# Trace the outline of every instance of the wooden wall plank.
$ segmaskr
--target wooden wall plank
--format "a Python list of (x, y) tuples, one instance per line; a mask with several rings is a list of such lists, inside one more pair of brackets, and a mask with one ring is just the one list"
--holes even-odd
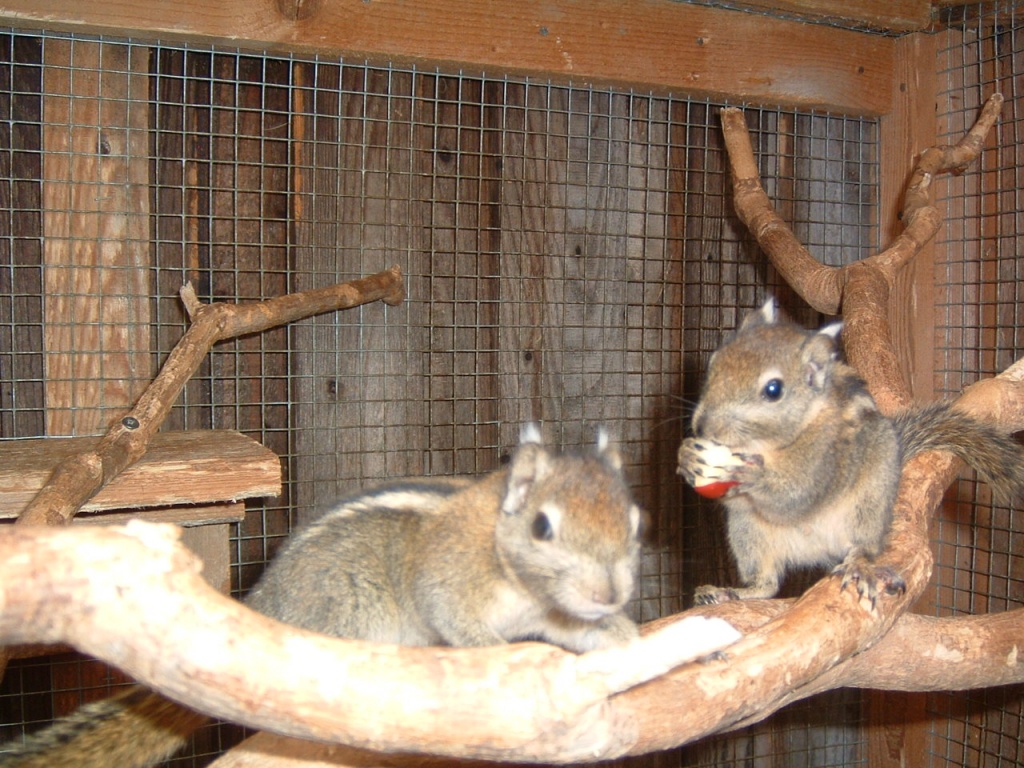
[(131, 405), (150, 379), (148, 266), (149, 261), (148, 180), (148, 58), (144, 48), (54, 39), (45, 46), (43, 120), (43, 216), (45, 277), (46, 427), (48, 435), (91, 434), (103, 429), (110, 418), (104, 409)]
[(0, 128), (0, 206), (4, 214), (0, 219), (0, 317), (5, 319), (0, 335), (0, 437), (31, 437), (44, 434), (42, 243), (41, 220), (41, 129), (42, 107), (41, 86), (42, 40), (37, 37), (6, 35), (0, 39)]
[(506, 134), (501, 190), (501, 297), (499, 327), (500, 422), (503, 426), (502, 443), (515, 446), (518, 430), (525, 421), (562, 423), (562, 399), (550, 395), (562, 392), (563, 343), (552, 338), (563, 324), (555, 311), (564, 311), (562, 290), (563, 260), (583, 243), (566, 244), (566, 192), (568, 173), (568, 89), (516, 84), (507, 88), (504, 127)]
[(466, 473), (482, 471), (472, 433), (473, 425), (489, 419), (484, 415), (493, 406), (474, 387), (492, 371), (479, 367), (478, 350), (494, 346), (485, 342), (486, 332), (479, 336), (481, 303), (495, 299), (489, 276), (483, 273), (477, 255), (488, 247), (481, 242), (480, 215), (481, 185), (481, 155), (483, 102), (482, 82), (477, 78), (421, 77), (423, 102), (428, 114), (420, 117), (433, 127), (427, 143), (417, 146), (431, 157), (429, 198), (430, 202), (429, 293), (430, 304), (425, 308), (431, 329), (430, 408), (430, 439), (431, 471)]
[[(431, 280), (433, 251), (434, 116), (436, 77), (318, 61), (297, 66), (293, 139), (294, 291), (311, 288), (401, 264), (409, 297), (400, 307), (373, 306), (304, 320), (293, 327), (293, 384), (294, 441), (297, 505), (302, 520), (322, 510), (340, 494), (385, 478), (455, 470), (451, 461), (431, 461), (431, 408), (444, 408), (443, 397), (428, 391), (428, 373), (451, 376), (451, 371), (434, 370), (438, 358), (448, 359), (431, 327), (451, 325), (444, 294)], [(441, 446), (438, 455), (451, 456), (451, 442)]]
[[(152, 73), (154, 100), (151, 104), (154, 131), (152, 192), (155, 235), (153, 246), (155, 325), (152, 341), (156, 350), (169, 350), (179, 341), (188, 325), (178, 294), (183, 282), (191, 282), (200, 297), (210, 297), (209, 244), (210, 150), (210, 83), (212, 55), (207, 52), (187, 52), (171, 48), (159, 48), (153, 60)], [(181, 399), (189, 408), (172, 408), (164, 424), (165, 429), (186, 429), (209, 428), (213, 422), (210, 402), (210, 358), (207, 354), (194, 376), (186, 383)]]
[(421, 0), (415, 3), (314, 3), (301, 19), (283, 13), (277, 0), (226, 0), (216, 3), (194, 0), (141, 4), (132, 0), (1, 0), (0, 16), (5, 24), (124, 34), (142, 34), (282, 49), (327, 51), (390, 61), (536, 75), (581, 83), (673, 90), (676, 94), (815, 108), (862, 114), (883, 114), (890, 109), (893, 39), (820, 25), (810, 25), (764, 15), (737, 12), (663, 0), (640, 0), (626, 4), (615, 0), (521, 0), (495, 13), (491, 5), (463, 0)]

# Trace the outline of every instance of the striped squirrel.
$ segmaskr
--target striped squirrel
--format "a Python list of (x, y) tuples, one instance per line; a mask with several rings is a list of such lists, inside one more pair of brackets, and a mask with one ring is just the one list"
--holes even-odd
[(793, 566), (834, 565), (844, 588), (853, 582), (860, 595), (874, 602), (880, 589), (895, 595), (905, 587), (899, 575), (871, 564), (882, 549), (888, 531), (903, 463), (913, 455), (932, 450), (951, 451), (977, 470), (1002, 498), (1011, 498), (1024, 488), (1024, 453), (1015, 439), (943, 402), (908, 409), (891, 418), (881, 415), (862, 378), (839, 357), (837, 340), (842, 324), (834, 323), (814, 332), (780, 320), (771, 300), (744, 320), (736, 334), (713, 354), (692, 422), (693, 437), (683, 440), (678, 452), (678, 472), (703, 496), (722, 499), (727, 515), (727, 535), (743, 587), (699, 586), (694, 597), (699, 605), (733, 600), (776, 596), (783, 574)]
[[(335, 636), (409, 645), (483, 646), (528, 639), (548, 641), (576, 653), (626, 643), (639, 635), (636, 625), (623, 612), (633, 593), (640, 546), (641, 510), (634, 504), (622, 474), (620, 457), (602, 431), (595, 453), (558, 455), (542, 446), (537, 428), (527, 426), (508, 466), (479, 478), (417, 478), (392, 482), (342, 500), (317, 521), (295, 534), (271, 563), (245, 602), (256, 611), (293, 625)], [(171, 756), (207, 718), (138, 686), (124, 694), (84, 707), (0, 757), (0, 766), (26, 768), (143, 768)]]

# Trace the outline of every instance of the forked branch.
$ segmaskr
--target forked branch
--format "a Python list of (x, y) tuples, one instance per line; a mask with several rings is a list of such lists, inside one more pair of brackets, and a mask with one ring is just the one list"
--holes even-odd
[(350, 308), (378, 300), (394, 305), (405, 299), (401, 270), (393, 268), (362, 279), (258, 302), (239, 304), (216, 303), (203, 306), (189, 283), (182, 287), (181, 296), (192, 323), (170, 354), (160, 372), (143, 393), (131, 411), (110, 427), (105, 435), (92, 451), (70, 457), (57, 466), (48, 482), (22, 512), (17, 523), (58, 525), (69, 522), (80, 507), (102, 487), (143, 455), (152, 436), (160, 427), (178, 396), (216, 342), (250, 333), (254, 333), (327, 311)]
[(883, 411), (908, 403), (910, 393), (902, 379), (888, 321), (889, 297), (897, 275), (936, 233), (943, 217), (931, 201), (931, 183), (938, 174), (962, 171), (977, 158), (984, 140), (998, 118), (1004, 100), (1001, 94), (995, 93), (985, 103), (974, 126), (956, 145), (930, 148), (920, 155), (905, 192), (902, 219), (905, 229), (886, 250), (850, 265), (831, 267), (819, 263), (797, 239), (787, 223), (777, 215), (761, 183), (742, 111), (735, 109), (723, 109), (721, 119), (733, 182), (735, 211), (784, 280), (813, 308), (827, 315), (843, 314), (845, 344), (849, 361), (862, 372)]

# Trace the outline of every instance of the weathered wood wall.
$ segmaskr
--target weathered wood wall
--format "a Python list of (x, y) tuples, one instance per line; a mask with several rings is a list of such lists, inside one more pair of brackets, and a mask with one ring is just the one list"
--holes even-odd
[[(590, 443), (600, 423), (621, 440), (632, 481), (653, 518), (652, 550), (645, 561), (640, 614), (645, 620), (681, 609), (694, 584), (722, 577), (729, 567), (714, 509), (684, 502), (673, 455), (686, 421), (680, 396), (694, 398), (703, 361), (745, 309), (757, 305), (770, 276), (731, 217), (715, 107), (709, 103), (500, 77), (488, 78), (301, 58), (278, 58), (192, 48), (57, 40), (58, 46), (91, 53), (87, 82), (104, 81), (104, 60), (142, 80), (147, 156), (130, 159), (147, 174), (120, 206), (148, 212), (153, 241), (113, 253), (75, 242), (83, 269), (129, 276), (146, 285), (145, 312), (133, 326), (156, 364), (185, 327), (175, 294), (183, 279), (192, 280), (203, 300), (255, 300), (345, 279), (398, 263), (407, 277), (409, 300), (399, 308), (369, 307), (220, 345), (169, 419), (173, 428), (231, 427), (254, 435), (286, 460), (286, 495), (247, 517), (237, 536), (237, 587), (246, 588), (295, 520), (315, 512), (339, 493), (379, 478), (415, 473), (481, 472), (500, 466), (524, 420), (541, 420), (553, 441), (569, 446)], [(870, 122), (751, 110), (770, 182), (809, 243), (834, 259), (855, 258), (873, 246), (871, 222), (859, 220), (869, 179), (850, 178), (856, 155), (873, 146)], [(118, 290), (95, 291), (90, 281), (69, 281), (64, 292), (93, 311)], [(86, 121), (81, 147), (60, 160), (89, 168), (101, 158), (87, 141), (103, 131)], [(694, 751), (691, 760), (724, 748), (741, 753), (769, 737), (771, 729)], [(802, 204), (814, 184), (839, 185), (831, 212)], [(90, 675), (97, 695), (106, 695), (108, 672), (61, 665), (68, 675)], [(45, 333), (18, 340), (20, 360), (45, 353)], [(77, 388), (99, 377), (94, 359), (63, 377)], [(134, 105), (119, 91), (98, 90), (92, 100), (103, 107)], [(69, 327), (120, 339), (122, 321)], [(45, 329), (55, 307), (39, 305), (23, 325)], [(61, 209), (54, 195), (29, 200), (32, 210)], [(90, 389), (111, 415), (124, 400)], [(19, 165), (12, 173), (43, 178), (39, 163)], [(789, 740), (804, 716), (794, 713), (784, 727)], [(77, 705), (77, 693), (61, 701), (57, 715)], [(118, 368), (109, 379), (115, 390), (125, 378)]]

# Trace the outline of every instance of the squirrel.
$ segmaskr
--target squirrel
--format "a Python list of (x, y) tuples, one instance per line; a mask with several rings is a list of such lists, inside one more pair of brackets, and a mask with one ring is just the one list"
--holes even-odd
[(678, 451), (678, 472), (703, 496), (721, 499), (726, 509), (728, 540), (743, 587), (699, 586), (694, 594), (697, 605), (776, 596), (785, 571), (798, 566), (833, 566), (843, 589), (852, 584), (873, 607), (879, 593), (899, 594), (906, 588), (899, 574), (872, 564), (886, 542), (903, 463), (916, 454), (933, 450), (950, 451), (966, 462), (994, 487), (998, 498), (1010, 499), (1024, 489), (1024, 452), (1011, 436), (944, 403), (912, 407), (889, 418), (881, 413), (857, 371), (840, 358), (838, 340), (842, 325), (836, 322), (814, 331), (780, 320), (773, 300), (745, 318), (737, 332), (713, 354), (692, 420), (693, 436), (683, 440)]
[[(543, 640), (576, 653), (628, 643), (640, 633), (624, 610), (634, 591), (643, 518), (623, 477), (621, 459), (602, 429), (593, 454), (557, 454), (542, 446), (538, 428), (527, 426), (508, 466), (476, 479), (461, 477), (416, 478), (394, 481), (343, 499), (312, 524), (296, 533), (275, 557), (244, 602), (254, 610), (294, 626), (334, 636), (408, 645), (486, 646), (522, 640)], [(107, 768), (143, 768), (170, 757), (207, 718), (137, 685), (124, 694), (86, 706), (0, 756), (3, 768)]]

